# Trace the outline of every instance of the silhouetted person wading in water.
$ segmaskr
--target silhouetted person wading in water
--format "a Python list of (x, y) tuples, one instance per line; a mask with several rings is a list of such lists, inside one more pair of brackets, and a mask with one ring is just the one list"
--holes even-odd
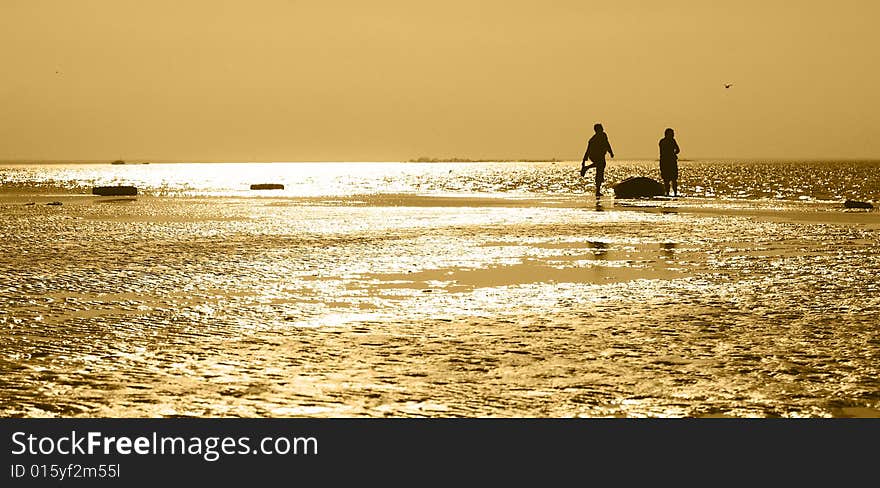
[[(582, 164), (580, 171), (581, 176), (585, 175), (586, 171), (590, 168), (596, 168), (595, 181), (595, 193), (596, 197), (601, 197), (601, 185), (604, 180), (604, 172), (606, 164), (605, 157), (606, 152), (613, 158), (615, 157), (607, 136), (601, 124), (594, 124), (595, 134), (589, 139), (586, 151), (583, 157)], [(591, 161), (591, 165), (586, 165), (587, 158)]]
[(669, 196), (671, 184), (675, 196), (678, 196), (678, 162), (677, 155), (681, 151), (674, 137), (674, 131), (670, 128), (666, 128), (664, 138), (659, 141), (660, 167), (661, 176), (664, 185), (665, 195)]

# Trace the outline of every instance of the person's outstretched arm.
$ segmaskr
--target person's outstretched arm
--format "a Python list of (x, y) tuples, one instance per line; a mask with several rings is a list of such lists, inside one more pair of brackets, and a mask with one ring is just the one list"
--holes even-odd
[(607, 140), (607, 136), (606, 138), (606, 142), (607, 150), (611, 158), (614, 158), (614, 155), (613, 150), (610, 144), (610, 141)]

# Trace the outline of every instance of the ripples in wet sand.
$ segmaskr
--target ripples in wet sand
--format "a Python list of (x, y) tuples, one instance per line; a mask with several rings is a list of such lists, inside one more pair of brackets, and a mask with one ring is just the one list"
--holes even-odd
[(61, 208), (0, 204), (0, 331), (0, 406), (8, 416), (879, 416), (880, 297), (878, 226), (871, 220), (837, 223), (833, 211), (806, 219), (787, 219), (785, 211), (706, 212), (684, 206), (653, 208), (585, 205), (577, 200), (451, 204), (370, 197), (316, 201), (280, 199), (143, 197), (113, 205), (71, 197)]

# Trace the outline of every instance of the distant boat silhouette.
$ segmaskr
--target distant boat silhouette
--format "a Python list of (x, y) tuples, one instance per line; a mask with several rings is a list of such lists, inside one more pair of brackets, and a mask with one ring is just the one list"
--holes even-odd
[(117, 160), (110, 163), (113, 165), (122, 165), (126, 164), (125, 161), (121, 160)]

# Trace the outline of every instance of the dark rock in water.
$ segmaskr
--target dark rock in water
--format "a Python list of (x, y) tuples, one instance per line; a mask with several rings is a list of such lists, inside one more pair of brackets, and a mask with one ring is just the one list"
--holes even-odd
[(620, 182), (613, 187), (615, 194), (615, 198), (621, 198), (625, 199), (632, 198), (642, 198), (665, 195), (663, 184), (648, 177), (630, 177)]
[(132, 186), (103, 186), (99, 187), (94, 187), (92, 191), (93, 194), (103, 196), (120, 196), (137, 195), (138, 191), (136, 187)]
[(56, 201), (52, 201), (54, 202), (49, 202), (45, 205), (54, 206), (59, 206), (63, 205), (62, 202)]
[(249, 186), (251, 190), (280, 190), (284, 189), (284, 184), (253, 184)]
[(851, 200), (846, 200), (844, 203), (844, 207), (847, 208), (869, 209), (873, 209), (875, 207), (871, 203), (859, 201)]

